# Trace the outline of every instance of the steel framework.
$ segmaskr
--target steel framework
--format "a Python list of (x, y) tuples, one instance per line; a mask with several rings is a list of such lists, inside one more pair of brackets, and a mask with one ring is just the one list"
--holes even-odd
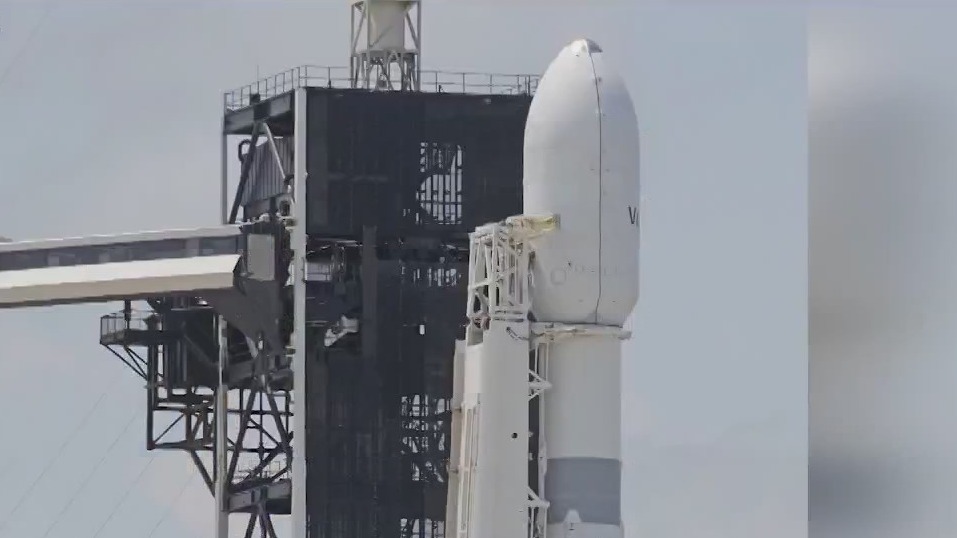
[[(189, 455), (210, 491), (222, 499), (222, 513), (248, 513), (246, 537), (258, 528), (267, 536), (275, 536), (271, 515), (290, 514), (292, 437), (291, 432), (291, 362), (284, 347), (277, 347), (261, 333), (254, 339), (229, 322), (206, 300), (193, 297), (166, 297), (147, 300), (148, 309), (135, 311), (127, 300), (122, 311), (101, 318), (100, 342), (145, 381), (147, 390), (146, 446), (148, 450), (180, 450)], [(219, 437), (217, 430), (220, 417), (232, 435)], [(216, 398), (222, 388), (226, 400)], [(225, 466), (216, 466), (217, 460), (225, 461)]]
[[(452, 351), (465, 326), (460, 305), (467, 288), (468, 232), (478, 224), (503, 218), (520, 207), (521, 139), (531, 96), (524, 92), (508, 95), (390, 92), (308, 87), (304, 85), (266, 97), (252, 92), (227, 107), (223, 117), (221, 222), (242, 227), (243, 249), (233, 291), (194, 297), (156, 297), (101, 318), (100, 342), (142, 378), (147, 386), (147, 449), (186, 451), (216, 499), (218, 536), (227, 536), (232, 514), (244, 514), (246, 534), (276, 537), (274, 516), (291, 515), (296, 538), (444, 538), (451, 441)], [(235, 191), (229, 189), (229, 159), (239, 157)]]

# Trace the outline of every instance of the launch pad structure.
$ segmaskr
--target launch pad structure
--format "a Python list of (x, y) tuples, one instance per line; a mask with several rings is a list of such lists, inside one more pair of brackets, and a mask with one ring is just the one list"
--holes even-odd
[[(455, 344), (465, 334), (471, 230), (522, 212), (522, 143), (526, 117), (538, 78), (531, 75), (485, 75), (421, 70), (421, 26), (419, 1), (354, 1), (350, 67), (298, 67), (224, 94), (220, 227), (0, 244), (0, 308), (123, 300), (123, 309), (100, 319), (100, 343), (146, 382), (146, 449), (186, 452), (216, 499), (217, 538), (227, 537), (232, 514), (245, 514), (245, 536), (276, 536), (272, 516), (291, 515), (294, 538), (452, 538), (455, 529), (446, 530)], [(228, 173), (230, 158), (241, 162), (237, 189)]]

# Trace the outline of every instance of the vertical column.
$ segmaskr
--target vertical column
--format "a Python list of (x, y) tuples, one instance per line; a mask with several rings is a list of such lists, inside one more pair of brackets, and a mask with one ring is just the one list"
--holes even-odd
[(292, 538), (307, 538), (307, 516), (306, 487), (307, 467), (305, 450), (306, 442), (307, 403), (306, 390), (306, 291), (305, 272), (307, 235), (306, 230), (307, 130), (308, 125), (306, 112), (307, 92), (304, 87), (295, 91), (294, 110), (294, 177), (292, 214), (294, 218), (291, 236), (291, 247), (293, 255), (294, 316), (292, 333), (293, 403), (292, 521)]
[(415, 63), (415, 81), (412, 89), (417, 92), (421, 90), (421, 76), (422, 54), (422, 7), (421, 2), (418, 2), (415, 7), (416, 13), (416, 26), (413, 33), (414, 45), (416, 50)]
[(222, 224), (227, 224), (229, 216), (228, 213), (229, 209), (228, 172), (228, 151), (227, 144), (226, 121), (225, 98), (224, 99), (224, 109), (222, 118), (221, 139), (221, 202), (220, 206)]
[(362, 314), (360, 330), (362, 359), (364, 363), (363, 376), (374, 373), (374, 364), (377, 354), (377, 340), (378, 336), (376, 332), (378, 299), (377, 295), (378, 273), (378, 261), (376, 252), (377, 240), (377, 230), (375, 226), (363, 226), (363, 235), (361, 273), (362, 285)]
[(226, 383), (226, 370), (228, 362), (228, 350), (227, 329), (225, 319), (221, 316), (217, 316), (217, 325), (219, 348), (218, 363), (219, 367), (218, 384), (214, 405), (215, 429), (214, 444), (216, 485), (215, 490), (216, 518), (216, 538), (228, 538), (228, 520), (227, 501), (229, 484), (227, 451), (228, 445), (228, 387)]
[[(214, 438), (214, 462), (216, 521), (216, 538), (228, 538), (228, 519), (227, 502), (229, 479), (227, 475), (228, 461), (227, 453), (228, 443), (228, 388), (225, 374), (228, 363), (228, 344), (225, 319), (221, 316), (217, 316), (217, 329), (219, 346), (218, 367), (218, 384), (214, 402), (215, 433)], [(228, 224), (228, 171), (225, 96), (221, 132), (221, 224)]]

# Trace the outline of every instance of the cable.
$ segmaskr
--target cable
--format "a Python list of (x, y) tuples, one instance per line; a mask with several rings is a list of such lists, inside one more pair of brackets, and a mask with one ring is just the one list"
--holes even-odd
[(110, 455), (112, 450), (129, 429), (130, 427), (140, 415), (136, 411), (121, 431), (111, 443), (103, 452), (101, 457), (90, 473), (81, 483), (79, 487), (67, 503), (56, 516), (41, 538), (46, 538), (49, 534), (56, 526), (59, 521), (72, 505), (86, 487), (91, 479), (95, 476), (97, 471), (107, 459)]
[(45, 7), (40, 19), (35, 25), (28, 36), (27, 39), (16, 52), (7, 67), (0, 73), (0, 86), (2, 86), (15, 66), (36, 36), (41, 28), (53, 11), (56, 6), (56, 0), (50, 0)]
[(46, 465), (40, 473), (20, 497), (17, 502), (0, 523), (0, 530), (4, 529), (11, 516), (21, 507), (23, 503), (33, 490), (63, 453), (66, 447), (72, 442), (74, 438), (84, 427), (107, 395), (119, 381), (126, 376), (125, 370), (120, 370), (113, 380), (102, 392), (93, 406), (67, 438), (60, 446), (54, 456), (48, 460)]
[[(139, 473), (135, 479), (123, 494), (122, 499), (127, 499), (134, 488), (145, 475), (147, 470), (156, 458), (156, 454), (154, 453), (147, 462), (147, 463)], [(119, 509), (123, 504), (122, 500), (116, 504), (116, 505), (91, 538), (97, 538), (103, 531), (119, 510)]]
[(11, 459), (6, 466), (2, 468), (2, 472), (0, 472), (0, 476), (4, 476), (7, 472), (15, 468), (18, 461), (15, 456), (11, 456)]
[(147, 536), (147, 538), (151, 538), (160, 527), (163, 522), (167, 519), (172, 512), (173, 508), (187, 488), (193, 481), (196, 477), (198, 473), (191, 473), (186, 482), (176, 495), (173, 497), (174, 501), (169, 504), (163, 516), (157, 522)]

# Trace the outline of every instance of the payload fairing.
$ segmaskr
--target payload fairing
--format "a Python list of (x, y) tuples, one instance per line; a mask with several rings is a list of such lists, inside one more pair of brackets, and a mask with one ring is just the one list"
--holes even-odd
[(525, 215), (557, 214), (560, 220), (560, 230), (533, 240), (531, 246), (535, 253), (533, 268), (533, 311), (537, 319), (565, 323), (584, 323), (621, 326), (636, 304), (638, 293), (638, 128), (634, 108), (623, 81), (608, 65), (600, 48), (591, 40), (580, 40), (566, 46), (545, 72), (531, 104), (525, 131), (523, 194)]
[(525, 130), (523, 215), (478, 228), (471, 236), (468, 311), (469, 322), (465, 340), (457, 345), (447, 528), (458, 538), (564, 537), (621, 538), (621, 341), (630, 335), (621, 328), (638, 299), (639, 200), (638, 129), (634, 107), (623, 81), (609, 66), (599, 46), (584, 38), (566, 46), (545, 72), (532, 103)]

